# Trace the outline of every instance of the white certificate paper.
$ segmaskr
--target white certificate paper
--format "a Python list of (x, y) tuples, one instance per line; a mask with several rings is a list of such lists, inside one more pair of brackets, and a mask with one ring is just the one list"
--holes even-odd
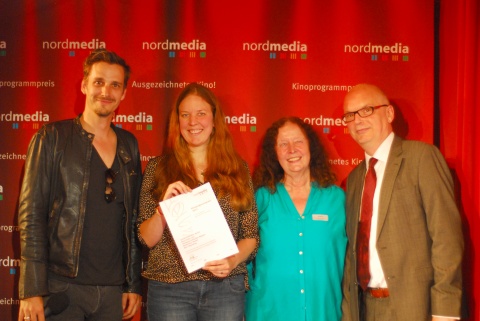
[(193, 272), (203, 267), (206, 262), (225, 258), (238, 253), (238, 249), (229, 227), (211, 186), (209, 182), (194, 189), (191, 193), (182, 194), (166, 200), (159, 203), (180, 254), (189, 273)]

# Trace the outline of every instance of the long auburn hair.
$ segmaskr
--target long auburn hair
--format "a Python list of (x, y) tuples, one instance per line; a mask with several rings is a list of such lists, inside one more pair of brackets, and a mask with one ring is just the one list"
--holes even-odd
[(197, 83), (189, 83), (179, 95), (170, 113), (167, 138), (163, 153), (164, 157), (156, 169), (155, 176), (157, 184), (152, 193), (158, 200), (162, 199), (168, 185), (176, 181), (181, 180), (187, 185), (193, 188), (197, 186), (198, 182), (195, 176), (195, 171), (189, 148), (187, 143), (181, 134), (179, 122), (179, 107), (182, 101), (189, 95), (197, 95), (206, 101), (212, 109), (214, 126), (207, 148), (207, 162), (208, 166), (204, 174), (205, 181), (209, 182), (218, 193), (219, 198), (230, 195), (231, 206), (238, 211), (244, 211), (251, 208), (253, 201), (253, 193), (249, 187), (250, 175), (246, 164), (235, 151), (232, 138), (225, 121), (225, 117), (213, 92), (207, 88)]
[(279, 129), (287, 123), (291, 123), (297, 125), (305, 135), (309, 143), (310, 157), (310, 164), (309, 164), (311, 180), (316, 183), (321, 187), (327, 187), (335, 183), (336, 177), (330, 167), (324, 147), (312, 126), (306, 123), (297, 117), (284, 117), (274, 122), (267, 130), (262, 143), (262, 148), (260, 158), (260, 163), (253, 175), (253, 181), (256, 189), (265, 186), (273, 194), (276, 190), (276, 184), (283, 180), (285, 173), (278, 160), (276, 146)]

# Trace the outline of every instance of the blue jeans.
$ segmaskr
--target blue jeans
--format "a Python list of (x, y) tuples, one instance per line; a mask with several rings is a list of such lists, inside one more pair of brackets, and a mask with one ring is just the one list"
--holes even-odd
[(69, 304), (67, 308), (59, 314), (48, 317), (47, 321), (86, 321), (121, 321), (123, 316), (122, 301), (122, 286), (95, 286), (74, 284), (53, 279), (49, 279), (49, 289), (50, 293), (54, 293), (65, 292), (69, 298)]
[(188, 281), (179, 283), (171, 284), (149, 280), (148, 286), (147, 303), (147, 312), (149, 321), (242, 321), (244, 313), (245, 293), (244, 279), (243, 275), (239, 275), (233, 277), (220, 280), (200, 281)]

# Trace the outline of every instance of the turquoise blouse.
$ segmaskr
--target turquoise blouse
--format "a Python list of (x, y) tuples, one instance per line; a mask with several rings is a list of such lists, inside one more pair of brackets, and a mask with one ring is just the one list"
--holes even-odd
[(247, 265), (251, 289), (246, 294), (246, 321), (264, 321), (269, 320), (282, 321), (333, 321), (341, 319), (341, 309), (342, 293), (341, 288), (347, 239), (345, 229), (345, 196), (343, 190), (337, 186), (321, 188), (313, 182), (304, 214), (300, 216), (283, 184), (279, 183), (275, 194), (271, 194), (266, 188), (261, 188), (255, 193), (259, 215), (260, 246), (254, 263)]

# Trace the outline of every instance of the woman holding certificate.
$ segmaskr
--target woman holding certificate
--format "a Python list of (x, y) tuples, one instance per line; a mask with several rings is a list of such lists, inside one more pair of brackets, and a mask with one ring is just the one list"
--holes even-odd
[(260, 164), (254, 175), (255, 193), (259, 215), (259, 231), (261, 242), (254, 263), (248, 265), (251, 289), (247, 292), (246, 307), (246, 321), (263, 321), (267, 320), (284, 321), (300, 320), (337, 321), (341, 320), (341, 306), (342, 298), (341, 285), (347, 239), (345, 229), (345, 197), (342, 189), (334, 185), (335, 177), (330, 168), (325, 151), (312, 127), (296, 117), (278, 119), (267, 131), (262, 145)]
[[(163, 155), (150, 160), (145, 170), (140, 199), (140, 211), (138, 220), (140, 241), (150, 249), (147, 266), (142, 275), (148, 280), (147, 311), (149, 321), (159, 321), (222, 320), (241, 321), (244, 313), (244, 296), (248, 283), (246, 262), (252, 259), (258, 245), (258, 222), (256, 205), (253, 194), (253, 187), (247, 164), (235, 152), (230, 134), (224, 120), (224, 115), (213, 93), (205, 87), (192, 82), (180, 94), (170, 115), (167, 141)], [(189, 192), (207, 182), (211, 184), (218, 202), (238, 248), (238, 254), (207, 262), (201, 269), (188, 273), (165, 218), (159, 206), (159, 202)]]

